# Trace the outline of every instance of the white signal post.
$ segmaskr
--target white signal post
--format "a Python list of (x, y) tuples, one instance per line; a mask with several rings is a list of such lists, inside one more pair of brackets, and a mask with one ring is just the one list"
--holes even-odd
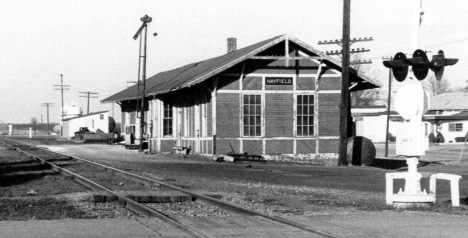
[[(403, 206), (403, 207), (430, 203), (435, 203), (436, 199), (435, 194), (435, 179), (444, 179), (451, 180), (452, 192), (452, 199), (458, 200), (458, 180), (462, 177), (457, 175), (443, 174), (433, 174), (430, 180), (429, 193), (421, 190), (420, 180), (422, 176), (417, 170), (418, 161), (419, 157), (425, 155), (425, 150), (428, 149), (428, 140), (424, 135), (422, 120), (422, 116), (427, 112), (429, 105), (429, 96), (419, 80), (423, 80), (427, 74), (423, 71), (431, 69), (439, 79), (442, 75), (444, 66), (454, 65), (459, 59), (445, 59), (443, 51), (441, 51), (429, 62), (424, 51), (418, 50), (419, 34), (419, 27), (422, 20), (422, 0), (413, 0), (413, 6), (414, 12), (412, 26), (412, 47), (415, 52), (412, 58), (407, 59), (399, 52), (395, 57), (399, 60), (383, 62), (385, 66), (393, 69), (396, 78), (405, 81), (395, 95), (395, 109), (404, 120), (399, 126), (397, 135), (396, 148), (396, 156), (405, 156), (408, 166), (408, 172), (404, 173), (386, 173), (386, 201), (388, 205)], [(405, 188), (400, 190), (397, 194), (393, 194), (393, 179), (405, 179)], [(404, 67), (408, 67), (408, 62), (412, 66), (405, 80), (404, 77)], [(454, 201), (453, 206), (458, 206), (458, 201)], [(404, 57), (397, 57), (400, 53)]]

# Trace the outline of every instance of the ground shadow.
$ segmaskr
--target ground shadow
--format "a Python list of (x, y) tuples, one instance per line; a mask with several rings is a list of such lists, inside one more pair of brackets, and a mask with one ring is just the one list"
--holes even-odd
[(408, 168), (407, 167), (406, 161), (401, 160), (383, 159), (378, 159), (376, 158), (370, 166), (373, 167), (385, 169), (390, 170), (395, 170), (404, 168)]
[(460, 204), (463, 205), (468, 205), (468, 197), (464, 197), (466, 198), (460, 198)]
[[(0, 166), (0, 176), (8, 176), (8, 174), (13, 174), (19, 172), (33, 172), (49, 170), (52, 168), (50, 166), (46, 164), (33, 163), (29, 163), (27, 164), (18, 164), (7, 166)], [(64, 168), (72, 165), (75, 163), (60, 163), (59, 167), (60, 167)], [(71, 160), (66, 160), (67, 162)]]
[(0, 163), (0, 167), (5, 166), (21, 165), (25, 164), (29, 164), (36, 163), (36, 161), (34, 160), (25, 160), (23, 161), (16, 161), (6, 162), (2, 162)]
[(4, 175), (0, 176), (0, 187), (5, 187), (17, 185), (29, 182), (29, 181), (42, 179), (47, 175), (53, 175), (55, 174), (47, 173), (39, 173), (36, 172), (32, 173), (25, 173), (8, 175)]
[[(370, 166), (373, 167), (390, 170), (402, 171), (406, 171), (407, 169), (407, 165), (406, 160), (385, 159), (378, 159), (376, 158)], [(427, 166), (431, 164), (440, 164), (442, 163), (436, 162), (431, 162), (423, 161), (419, 160), (418, 168)]]
[(0, 174), (13, 173), (23, 171), (39, 171), (49, 169), (49, 167), (48, 165), (40, 164), (20, 164), (22, 165), (6, 166), (0, 167)]

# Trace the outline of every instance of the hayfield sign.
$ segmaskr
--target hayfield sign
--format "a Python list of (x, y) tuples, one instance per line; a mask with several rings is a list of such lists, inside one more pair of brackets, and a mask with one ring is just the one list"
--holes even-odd
[(287, 77), (267, 77), (265, 78), (266, 84), (264, 85), (293, 85), (293, 78)]

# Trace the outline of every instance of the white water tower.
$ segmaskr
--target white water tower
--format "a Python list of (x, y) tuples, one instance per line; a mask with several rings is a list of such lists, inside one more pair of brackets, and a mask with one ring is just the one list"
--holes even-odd
[(72, 102), (69, 106), (65, 106), (64, 109), (64, 119), (66, 119), (76, 117), (81, 115), (81, 107), (77, 106), (76, 104)]

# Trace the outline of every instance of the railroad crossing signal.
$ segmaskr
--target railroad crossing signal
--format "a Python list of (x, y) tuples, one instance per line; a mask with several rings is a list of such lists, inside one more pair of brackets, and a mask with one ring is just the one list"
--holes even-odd
[(433, 56), (430, 62), (426, 54), (423, 50), (417, 49), (413, 54), (413, 58), (406, 58), (406, 54), (399, 52), (394, 56), (393, 60), (383, 61), (384, 66), (391, 69), (396, 80), (400, 82), (404, 81), (408, 73), (409, 66), (412, 66), (413, 72), (415, 76), (418, 80), (422, 80), (426, 78), (429, 70), (433, 71), (437, 80), (441, 80), (444, 70), (445, 66), (449, 66), (454, 65), (458, 62), (458, 59), (452, 58), (445, 58), (444, 52), (441, 49), (437, 54)]

